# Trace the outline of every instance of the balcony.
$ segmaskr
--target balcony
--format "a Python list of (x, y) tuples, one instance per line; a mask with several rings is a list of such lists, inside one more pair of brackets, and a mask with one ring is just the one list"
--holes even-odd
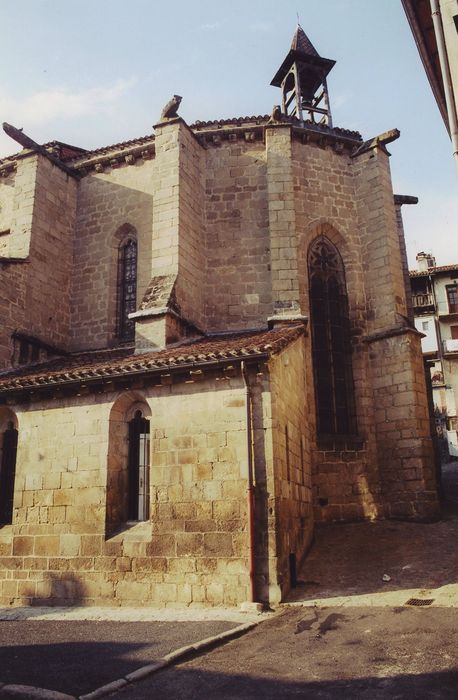
[(413, 308), (434, 307), (433, 296), (431, 293), (418, 293), (412, 295)]
[(458, 339), (445, 339), (447, 340), (443, 340), (443, 349), (444, 353), (458, 353)]

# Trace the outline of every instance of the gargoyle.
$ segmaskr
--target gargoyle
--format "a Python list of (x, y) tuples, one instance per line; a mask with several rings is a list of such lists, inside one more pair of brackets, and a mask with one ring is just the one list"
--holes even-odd
[(161, 120), (174, 118), (178, 116), (177, 112), (181, 102), (182, 97), (178, 95), (174, 95), (167, 103), (163, 109), (161, 115)]
[(281, 122), (283, 117), (283, 115), (281, 109), (279, 105), (274, 105), (273, 107), (271, 116), (268, 123), (272, 123)]

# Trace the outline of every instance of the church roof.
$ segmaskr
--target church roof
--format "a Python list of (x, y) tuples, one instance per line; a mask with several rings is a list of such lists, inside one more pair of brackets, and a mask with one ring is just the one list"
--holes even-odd
[(298, 24), (297, 28), (293, 37), (291, 45), (291, 50), (298, 51), (306, 54), (316, 56), (320, 56), (300, 25)]
[(247, 359), (255, 359), (264, 360), (280, 351), (304, 332), (304, 325), (300, 323), (268, 330), (208, 335), (200, 338), (184, 341), (178, 345), (160, 350), (135, 355), (133, 347), (77, 353), (32, 366), (18, 368), (0, 373), (0, 396), (30, 389), (35, 391), (41, 388), (48, 389), (55, 386), (96, 383), (138, 375), (185, 370), (189, 371), (205, 365), (223, 365)]

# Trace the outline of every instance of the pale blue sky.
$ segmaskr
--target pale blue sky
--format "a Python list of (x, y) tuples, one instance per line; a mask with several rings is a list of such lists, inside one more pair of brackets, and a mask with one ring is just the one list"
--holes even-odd
[[(321, 55), (338, 61), (328, 80), (335, 126), (359, 130), (366, 139), (394, 127), (401, 129), (401, 138), (390, 146), (395, 193), (418, 195), (420, 204), (403, 208), (410, 265), (415, 266), (415, 252), (422, 249), (432, 251), (440, 265), (458, 261), (456, 174), (449, 140), (431, 92), (399, 0), (233, 0), (229, 4), (211, 1), (101, 0), (0, 0), (0, 21), (3, 59), (0, 66), (0, 120), (15, 124), (40, 143), (56, 139), (91, 149), (148, 134), (172, 93), (183, 95), (180, 113), (187, 122), (268, 113), (279, 100), (279, 91), (269, 83), (288, 50), (299, 13), (301, 25)], [(4, 135), (0, 135), (0, 156), (15, 152), (18, 146)]]

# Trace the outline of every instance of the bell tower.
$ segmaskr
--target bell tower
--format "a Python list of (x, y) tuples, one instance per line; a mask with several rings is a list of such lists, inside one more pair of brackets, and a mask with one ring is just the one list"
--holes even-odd
[(271, 82), (273, 86), (280, 87), (282, 91), (282, 114), (295, 117), (303, 124), (305, 119), (332, 127), (332, 119), (326, 77), (335, 64), (334, 60), (322, 58), (316, 50), (300, 25), (298, 24), (292, 42), (290, 50)]

